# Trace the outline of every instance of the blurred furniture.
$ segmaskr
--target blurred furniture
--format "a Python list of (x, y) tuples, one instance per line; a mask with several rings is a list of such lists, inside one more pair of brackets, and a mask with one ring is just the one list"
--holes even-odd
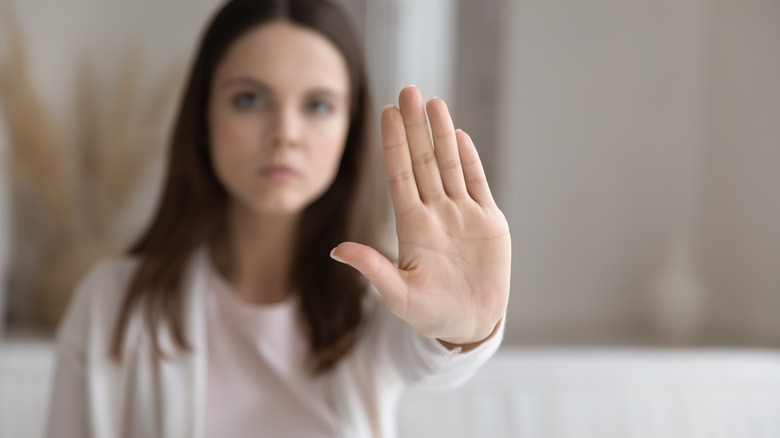
[(755, 350), (560, 349), (508, 349), (501, 352), (468, 383), (454, 394), (409, 393), (401, 410), (401, 437), (417, 437), (571, 438), (578, 437), (609, 438), (780, 438), (780, 352)]
[[(400, 410), (400, 438), (432, 437), (553, 438), (591, 437), (596, 438), (778, 438), (780, 432), (780, 351), (757, 350), (546, 349), (505, 348), (459, 391), (447, 393), (427, 393), (416, 390), (406, 394)], [(0, 438), (36, 438), (42, 435), (53, 355), (50, 340), (31, 338), (12, 338), (0, 342)]]
[(0, 336), (0, 438), (40, 438), (43, 434), (53, 362), (53, 345), (49, 339), (34, 335), (18, 335), (8, 332), (5, 339)]

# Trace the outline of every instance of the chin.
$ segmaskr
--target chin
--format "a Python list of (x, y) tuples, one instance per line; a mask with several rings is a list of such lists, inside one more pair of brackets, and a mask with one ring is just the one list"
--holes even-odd
[(304, 210), (324, 195), (328, 188), (320, 191), (291, 191), (283, 190), (265, 191), (261, 193), (256, 192), (248, 196), (242, 196), (242, 203), (258, 216), (286, 216), (290, 217), (302, 214)]
[(270, 199), (256, 200), (251, 207), (256, 214), (264, 216), (293, 216), (301, 214), (311, 202), (307, 202), (305, 199), (275, 198)]

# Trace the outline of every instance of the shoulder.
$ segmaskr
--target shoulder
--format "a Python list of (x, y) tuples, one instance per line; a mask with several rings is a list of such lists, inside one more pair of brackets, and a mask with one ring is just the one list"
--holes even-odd
[(125, 256), (101, 260), (96, 263), (83, 275), (73, 291), (70, 301), (57, 330), (57, 342), (59, 353), (79, 358), (83, 361), (89, 345), (109, 345), (114, 322), (121, 307), (127, 286), (138, 264), (137, 257)]
[(88, 282), (115, 281), (129, 280), (141, 260), (136, 256), (126, 255), (122, 256), (102, 259), (95, 263), (87, 272), (83, 278), (82, 283)]
[(81, 279), (74, 290), (73, 301), (96, 301), (111, 302), (121, 300), (128, 285), (139, 263), (139, 259), (134, 256), (123, 256), (121, 257), (103, 259), (94, 264)]
[(66, 336), (70, 333), (82, 333), (87, 327), (96, 323), (96, 318), (100, 320), (106, 320), (112, 317), (121, 305), (127, 287), (138, 264), (138, 257), (123, 256), (121, 257), (103, 259), (95, 263), (80, 279), (73, 291), (65, 314), (58, 329), (60, 337)]

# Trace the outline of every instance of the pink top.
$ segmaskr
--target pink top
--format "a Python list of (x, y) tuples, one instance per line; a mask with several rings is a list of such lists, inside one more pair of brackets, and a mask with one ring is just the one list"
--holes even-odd
[(378, 292), (369, 285), (364, 298), (364, 323), (354, 348), (325, 375), (314, 380), (302, 369), (306, 343), (296, 319), (294, 300), (274, 306), (256, 307), (242, 303), (214, 271), (204, 247), (191, 257), (185, 276), (184, 335), (193, 348), (188, 352), (175, 349), (169, 330), (157, 331), (168, 359), (158, 357), (140, 309), (131, 316), (123, 348), (123, 360), (118, 363), (106, 353), (111, 345), (111, 333), (140, 259), (132, 256), (101, 261), (81, 280), (57, 333), (57, 356), (46, 436), (60, 438), (112, 438), (239, 437), (248, 436), (299, 437), (396, 438), (398, 408), (403, 393), (409, 388), (454, 389), (466, 381), (498, 350), (504, 332), (503, 321), (494, 335), (472, 351), (448, 350), (437, 341), (422, 335), (384, 307)]
[(325, 380), (321, 377), (314, 378), (305, 366), (308, 350), (308, 342), (298, 315), (297, 298), (289, 298), (280, 303), (271, 305), (254, 305), (243, 301), (212, 264), (208, 262), (206, 290), (206, 329), (208, 346), (205, 423), (205, 438), (228, 437), (234, 438), (264, 436), (273, 437), (332, 437), (336, 435), (336, 414), (327, 393)]

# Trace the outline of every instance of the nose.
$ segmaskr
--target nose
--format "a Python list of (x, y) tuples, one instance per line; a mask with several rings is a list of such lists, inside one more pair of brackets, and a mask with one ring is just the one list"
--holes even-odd
[(301, 117), (292, 105), (278, 107), (274, 118), (271, 139), (272, 146), (276, 148), (283, 147), (297, 146), (300, 142), (302, 135), (302, 129), (303, 129)]

